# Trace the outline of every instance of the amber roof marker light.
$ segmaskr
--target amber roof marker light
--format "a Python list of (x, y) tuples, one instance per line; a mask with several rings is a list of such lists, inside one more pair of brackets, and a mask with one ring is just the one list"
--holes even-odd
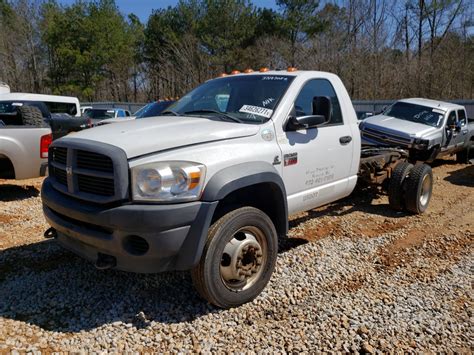
[(238, 70), (233, 70), (231, 73), (231, 75), (239, 74), (242, 73)]
[(296, 72), (298, 69), (295, 67), (288, 67), (287, 70), (289, 72)]
[(225, 77), (229, 74), (223, 73), (222, 73), (217, 76), (219, 77)]
[(254, 70), (250, 68), (248, 68), (244, 70), (243, 73), (250, 73), (254, 72)]
[(265, 67), (261, 67), (263, 68), (259, 68), (261, 69), (258, 71), (263, 73), (264, 72), (268, 72), (269, 70), (269, 68)]

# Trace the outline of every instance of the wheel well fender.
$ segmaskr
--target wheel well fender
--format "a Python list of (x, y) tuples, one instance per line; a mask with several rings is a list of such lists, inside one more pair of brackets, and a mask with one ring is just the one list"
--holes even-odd
[(288, 231), (288, 210), (285, 186), (281, 177), (273, 166), (266, 162), (252, 162), (239, 164), (223, 169), (212, 176), (205, 188), (202, 197), (202, 201), (220, 201), (216, 210), (216, 217), (220, 213), (224, 213), (226, 208), (232, 205), (236, 207), (246, 205), (252, 206), (263, 210), (272, 220), (279, 236), (286, 235)]

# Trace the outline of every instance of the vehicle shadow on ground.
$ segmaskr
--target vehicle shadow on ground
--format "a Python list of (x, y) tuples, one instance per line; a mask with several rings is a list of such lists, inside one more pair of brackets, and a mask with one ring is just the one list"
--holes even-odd
[(36, 187), (32, 186), (27, 186), (11, 185), (5, 184), (7, 185), (0, 185), (0, 201), (5, 202), (16, 201), (26, 199), (33, 197), (37, 197), (39, 195), (39, 191)]
[(449, 176), (448, 176), (443, 179), (455, 185), (471, 187), (474, 187), (474, 165), (469, 165), (461, 169), (454, 171), (448, 172)]
[[(182, 322), (188, 322), (210, 313), (221, 311), (200, 298), (194, 289), (189, 272), (173, 272), (157, 274), (137, 274), (111, 270), (99, 271), (91, 264), (59, 246), (53, 239), (38, 243), (14, 247), (0, 251), (0, 317), (21, 321), (36, 325), (46, 330), (60, 332), (73, 332), (88, 331), (106, 324), (117, 322), (127, 323), (123, 327), (147, 328), (153, 322), (168, 324)], [(281, 243), (280, 253), (307, 242), (298, 238), (285, 238)]]

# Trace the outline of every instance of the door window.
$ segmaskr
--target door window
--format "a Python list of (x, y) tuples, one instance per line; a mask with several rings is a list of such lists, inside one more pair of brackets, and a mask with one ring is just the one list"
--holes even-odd
[(466, 125), (467, 123), (467, 119), (465, 110), (458, 110), (458, 119), (461, 126), (461, 127)]
[(329, 98), (332, 104), (332, 110), (330, 119), (326, 126), (331, 125), (343, 124), (342, 114), (338, 98), (332, 85), (327, 79), (314, 79), (307, 82), (299, 94), (295, 102), (296, 117), (313, 115), (313, 98), (316, 96), (325, 96)]
[(455, 111), (451, 111), (449, 114), (447, 121), (447, 126), (448, 128), (455, 125), (456, 123), (456, 113)]

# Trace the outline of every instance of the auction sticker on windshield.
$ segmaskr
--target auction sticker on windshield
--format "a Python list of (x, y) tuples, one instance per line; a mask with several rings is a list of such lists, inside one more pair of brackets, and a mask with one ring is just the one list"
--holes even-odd
[(266, 118), (270, 118), (273, 112), (273, 110), (266, 108), (256, 106), (248, 105), (244, 105), (240, 108), (239, 112), (245, 113), (254, 114), (265, 117)]

